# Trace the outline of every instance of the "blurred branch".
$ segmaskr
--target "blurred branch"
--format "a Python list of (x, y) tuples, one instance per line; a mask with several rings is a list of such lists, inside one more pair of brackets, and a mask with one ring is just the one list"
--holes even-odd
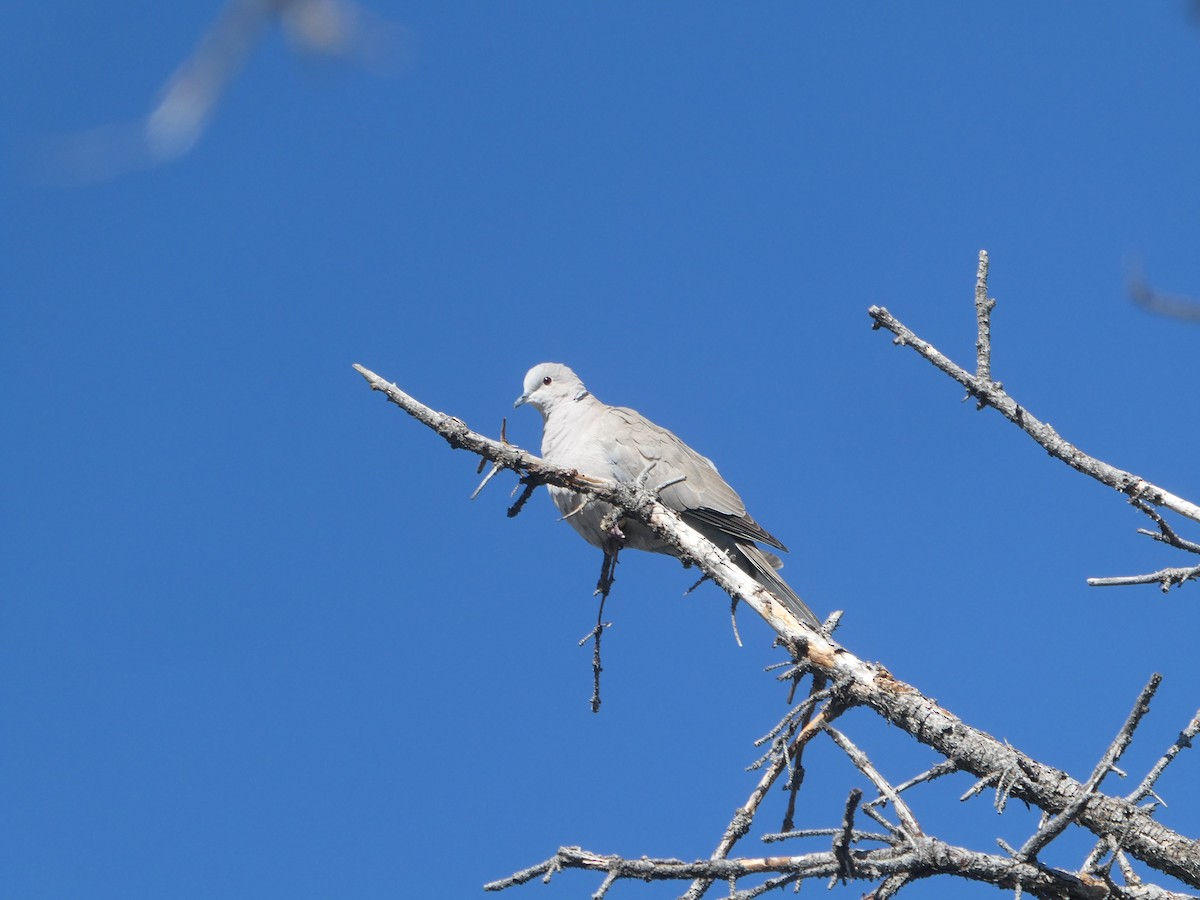
[(1163, 293), (1153, 289), (1141, 276), (1135, 276), (1129, 280), (1128, 289), (1131, 297), (1138, 306), (1150, 313), (1193, 323), (1200, 323), (1200, 301), (1177, 295)]
[(48, 142), (45, 164), (49, 178), (83, 182), (107, 179), (135, 169), (169, 162), (189, 152), (207, 127), (223, 94), (273, 23), (278, 23), (296, 50), (321, 56), (351, 60), (381, 73), (400, 55), (401, 31), (350, 0), (230, 0), (193, 49), (162, 86), (157, 102), (146, 116), (132, 122), (108, 124), (85, 132)]

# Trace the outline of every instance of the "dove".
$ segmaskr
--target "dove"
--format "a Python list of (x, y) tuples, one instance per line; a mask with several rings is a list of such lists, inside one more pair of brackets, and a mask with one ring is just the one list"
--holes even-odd
[[(662, 484), (659, 500), (726, 553), (734, 563), (780, 600), (799, 621), (819, 632), (822, 622), (775, 571), (783, 565), (777, 557), (758, 548), (758, 542), (786, 552), (786, 547), (748, 514), (741, 498), (721, 476), (714, 464), (670, 432), (630, 408), (609, 406), (590, 393), (575, 372), (561, 363), (542, 363), (529, 370), (514, 406), (531, 405), (543, 418), (542, 455), (546, 462), (590, 476), (625, 483)], [(603, 529), (602, 522), (614, 507), (565, 488), (548, 486), (554, 504), (580, 535), (610, 556), (613, 545), (675, 556), (680, 554), (640, 522), (625, 519), (616, 535)]]

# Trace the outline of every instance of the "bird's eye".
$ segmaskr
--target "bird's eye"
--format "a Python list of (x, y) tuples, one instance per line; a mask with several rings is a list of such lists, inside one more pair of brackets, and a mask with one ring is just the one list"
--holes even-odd
[(552, 382), (552, 378), (549, 376), (545, 376), (542, 381), (542, 385), (550, 385)]

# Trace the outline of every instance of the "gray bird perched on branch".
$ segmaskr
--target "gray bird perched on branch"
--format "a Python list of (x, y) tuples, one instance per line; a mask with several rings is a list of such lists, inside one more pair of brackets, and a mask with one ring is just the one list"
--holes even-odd
[[(513, 403), (517, 407), (527, 403), (539, 411), (543, 419), (542, 457), (549, 463), (574, 469), (585, 475), (625, 483), (641, 480), (648, 486), (665, 485), (658, 495), (663, 504), (679, 513), (684, 521), (722, 549), (732, 561), (780, 600), (798, 620), (818, 631), (822, 623), (775, 571), (783, 565), (778, 558), (759, 549), (755, 541), (786, 551), (784, 545), (750, 518), (740, 497), (722, 478), (714, 464), (671, 433), (629, 408), (609, 406), (593, 396), (570, 368), (559, 363), (542, 363), (529, 370), (524, 379), (524, 393)], [(625, 520), (616, 536), (603, 528), (602, 521), (614, 511), (611, 505), (560, 487), (548, 486), (553, 500), (563, 516), (588, 542), (606, 552), (606, 564), (624, 547), (677, 556), (678, 552), (639, 521)]]

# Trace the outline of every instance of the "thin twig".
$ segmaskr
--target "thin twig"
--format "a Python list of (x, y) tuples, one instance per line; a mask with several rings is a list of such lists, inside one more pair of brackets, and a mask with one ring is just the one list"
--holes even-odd
[(868, 894), (864, 896), (864, 900), (887, 900), (896, 895), (901, 888), (912, 879), (907, 873), (898, 873), (888, 877), (881, 884)]
[(591, 632), (579, 641), (581, 648), (590, 638), (593, 642), (592, 668), (593, 672), (593, 693), (589, 703), (592, 713), (598, 713), (601, 706), (601, 698), (600, 694), (602, 666), (601, 645), (601, 639), (604, 632), (612, 624), (603, 622), (604, 607), (608, 596), (608, 591), (601, 594), (598, 606), (597, 622)]
[(887, 829), (893, 838), (893, 843), (900, 842), (909, 842), (902, 827), (892, 822), (875, 806), (864, 804), (862, 807), (863, 812), (877, 823)]
[(492, 891), (498, 891), (527, 882), (539, 876), (546, 876), (547, 882), (551, 873), (559, 868), (558, 856), (521, 870), (505, 878), (496, 880), (485, 885), (483, 890)]
[[(825, 722), (836, 717), (840, 711), (831, 708), (831, 704), (827, 704), (800, 732), (790, 746), (784, 741), (786, 750), (777, 753), (751, 793), (745, 804), (737, 809), (710, 859), (715, 860), (725, 859), (739, 840), (748, 832), (759, 807), (780, 775), (785, 771), (791, 758), (790, 747), (805, 744), (818, 733)], [(696, 878), (681, 900), (699, 900), (712, 884), (712, 879)]]
[[(899, 794), (919, 784), (935, 780), (945, 775), (960, 771), (958, 765), (952, 761), (946, 760), (936, 764), (929, 769), (898, 785), (893, 789)], [(870, 801), (870, 804), (877, 804), (884, 801), (884, 797)]]
[[(803, 764), (803, 755), (807, 742), (796, 741), (788, 748), (787, 753), (791, 767), (791, 775), (787, 784), (788, 798), (781, 830), (788, 831), (793, 828), (799, 789), (802, 785), (806, 771)], [(843, 707), (838, 697), (838, 684), (827, 690), (828, 677), (819, 670), (813, 669), (809, 697), (814, 698), (829, 694), (831, 698), (824, 711), (825, 722), (830, 722), (839, 715)], [(800, 720), (802, 734), (806, 732), (812, 718), (814, 704), (800, 704), (802, 710)], [(791, 701), (800, 682), (801, 674), (796, 674), (788, 700)], [(797, 670), (804, 668), (798, 664)]]
[(612, 869), (608, 874), (597, 891), (593, 893), (592, 900), (602, 900), (608, 891), (618, 878), (618, 872)]
[[(772, 843), (787, 840), (814, 837), (827, 837), (841, 833), (842, 827), (837, 828), (824, 828), (804, 829), (763, 835), (761, 840), (765, 843)], [(890, 846), (894, 844), (894, 836), (890, 834), (862, 831), (855, 829), (852, 835), (853, 842), (857, 844), (863, 841), (875, 841), (884, 843)]]
[(517, 516), (531, 497), (541, 482), (531, 476), (526, 476), (522, 478), (520, 483), (525, 486), (521, 494), (507, 512), (507, 516), (510, 518)]
[[(1159, 584), (1163, 593), (1168, 593), (1172, 587), (1181, 586), (1188, 581), (1200, 577), (1200, 565), (1192, 567), (1171, 567), (1143, 575), (1096, 578), (1089, 578), (1087, 583), (1091, 586), (1122, 586), (1138, 584)], [(1153, 520), (1159, 528), (1158, 532), (1152, 532), (1147, 529), (1138, 529), (1138, 533), (1177, 548), (1195, 554), (1200, 554), (1200, 544), (1181, 538), (1159, 513), (1144, 502), (1136, 498), (1131, 498), (1129, 503)]]
[(823, 729), (849, 757), (856, 767), (871, 780), (882, 797), (892, 804), (895, 809), (906, 837), (913, 840), (922, 834), (922, 829), (908, 806), (895, 789), (879, 772), (871, 762), (868, 756), (841, 732), (827, 724)]
[(844, 812), (842, 828), (835, 838), (832, 845), (834, 857), (838, 860), (839, 867), (835, 879), (840, 879), (844, 885), (855, 876), (854, 865), (850, 852), (850, 848), (855, 814), (862, 796), (862, 790), (855, 788), (850, 791), (847, 799)]
[(960, 802), (966, 801), (981, 793), (987, 787), (998, 780), (1001, 774), (997, 772), (992, 772), (979, 779), (965, 792), (959, 798)]
[(1200, 555), (1200, 544), (1185, 539), (1179, 536), (1165, 519), (1155, 510), (1140, 500), (1131, 499), (1129, 503), (1153, 520), (1160, 530), (1157, 534), (1139, 528), (1139, 533), (1146, 534), (1173, 547)]
[(618, 560), (619, 547), (615, 542), (610, 550), (604, 550), (601, 570), (594, 596), (600, 596), (596, 626), (579, 643), (580, 647), (590, 639), (593, 641), (592, 667), (593, 671), (593, 692), (590, 702), (592, 713), (598, 713), (601, 705), (601, 698), (600, 694), (602, 666), (601, 647), (601, 639), (604, 631), (612, 625), (603, 621), (604, 608), (615, 580), (615, 571)]
[(1074, 819), (1127, 748), (1140, 721), (1149, 710), (1150, 701), (1161, 683), (1162, 675), (1155, 673), (1140, 694), (1125, 722), (1076, 798), (1061, 811), (1047, 820), (1026, 842), (1017, 854), (1018, 858), (1025, 861), (1033, 859), (1041, 849), (1062, 832)]
[(1154, 785), (1165, 769), (1171, 763), (1181, 750), (1190, 748), (1192, 739), (1200, 732), (1200, 711), (1199, 709), (1185, 728), (1155, 764), (1142, 782), (1126, 799), (1132, 803), (1137, 803), (1144, 799), (1152, 793)]
[(758, 886), (748, 889), (732, 891), (725, 900), (751, 900), (771, 891), (784, 887), (798, 880), (803, 877), (796, 873), (791, 873), (776, 878), (768, 879)]
[(816, 704), (831, 697), (833, 693), (832, 687), (814, 691), (801, 702), (788, 710), (778, 724), (771, 729), (768, 733), (754, 741), (754, 746), (759, 747), (769, 744), (768, 750), (756, 760), (745, 768), (748, 771), (756, 770), (767, 762), (787, 755), (789, 745), (796, 730), (808, 724), (808, 714)]
[[(1191, 748), (1192, 740), (1200, 731), (1200, 710), (1198, 710), (1185, 728), (1152, 767), (1143, 780), (1126, 798), (1131, 803), (1138, 803), (1150, 796), (1154, 796), (1157, 803), (1164, 805), (1154, 792), (1154, 785), (1170, 763), (1174, 760), (1181, 750)], [(1109, 853), (1120, 848), (1120, 839), (1114, 835), (1107, 835), (1097, 843), (1081, 867), (1084, 872), (1097, 871), (1101, 861)]]
[[(500, 471), (504, 468), (498, 463), (493, 463), (491, 468), (475, 490), (470, 496), (469, 500), (475, 500), (491, 479)], [(481, 458), (481, 466), (487, 461)]]

